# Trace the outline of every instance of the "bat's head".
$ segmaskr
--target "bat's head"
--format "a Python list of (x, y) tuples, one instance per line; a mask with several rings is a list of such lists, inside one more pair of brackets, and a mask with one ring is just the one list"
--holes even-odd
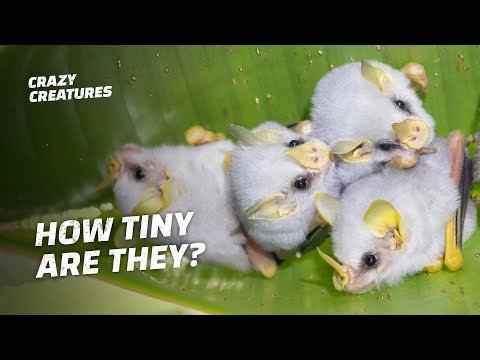
[(170, 175), (167, 169), (163, 166), (155, 149), (144, 148), (131, 144), (123, 146), (108, 157), (107, 174), (105, 180), (98, 187), (102, 187), (114, 182), (114, 192), (117, 205), (123, 214), (142, 215), (159, 213), (169, 206), (175, 199), (177, 193), (174, 179)]
[(229, 170), (229, 176), (233, 197), (233, 206), (245, 230), (258, 244), (268, 251), (285, 250), (292, 250), (305, 241), (309, 225), (315, 215), (313, 199), (316, 192), (335, 190), (337, 185), (333, 177), (333, 166), (331, 154), (326, 144), (309, 136), (308, 132), (298, 133), (276, 123), (267, 122), (251, 131), (237, 126), (232, 126), (231, 130), (239, 141), (232, 153)]
[[(327, 143), (343, 162), (349, 165), (361, 164), (382, 165), (389, 163), (395, 167), (406, 168), (415, 165), (422, 151), (434, 137), (434, 120), (425, 110), (415, 90), (420, 86), (427, 90), (428, 84), (425, 71), (421, 64), (409, 63), (399, 71), (374, 60), (348, 64), (334, 69), (318, 82), (312, 101), (312, 109), (313, 135)], [(353, 165), (351, 171), (356, 171)]]
[[(334, 244), (334, 252), (340, 263), (336, 261), (319, 251), (321, 256), (335, 269), (333, 280), (336, 289), (357, 293), (362, 293), (382, 284), (393, 266), (398, 262), (400, 253), (404, 250), (405, 240), (405, 230), (402, 223), (402, 219), (396, 208), (390, 202), (380, 199), (372, 202), (361, 218), (357, 214), (346, 214), (342, 210), (333, 222), (334, 226), (332, 237)], [(331, 213), (335, 211), (332, 207), (337, 202), (320, 192), (315, 199), (317, 206), (321, 208), (322, 213)], [(351, 220), (350, 226), (346, 227), (345, 217), (349, 215), (356, 215)], [(331, 208), (325, 209), (326, 203)]]
[(333, 243), (333, 252), (339, 263), (321, 252), (322, 257), (335, 269), (334, 284), (336, 289), (357, 293), (362, 293), (384, 284), (393, 285), (407, 275), (417, 272), (434, 263), (436, 259), (442, 255), (445, 244), (445, 227), (448, 220), (453, 214), (458, 203), (458, 193), (446, 170), (445, 176), (440, 171), (422, 172), (420, 168), (409, 170), (393, 169), (362, 179), (347, 187), (340, 201), (324, 193), (320, 193), (315, 196), (315, 205), (321, 216), (333, 225), (331, 236)]

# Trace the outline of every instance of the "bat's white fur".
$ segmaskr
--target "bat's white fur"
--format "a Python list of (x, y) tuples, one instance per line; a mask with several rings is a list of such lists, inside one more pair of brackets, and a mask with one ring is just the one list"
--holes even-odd
[[(271, 122), (265, 122), (257, 128), (271, 128), (285, 131), (285, 135), (278, 144), (248, 146), (239, 142), (232, 153), (229, 177), (230, 177), (234, 208), (245, 230), (254, 241), (267, 251), (292, 250), (305, 241), (309, 225), (315, 213), (313, 199), (315, 194), (320, 191), (326, 192), (333, 196), (339, 196), (340, 184), (335, 175), (335, 164), (316, 172), (308, 188), (301, 190), (295, 188), (294, 183), (297, 178), (309, 173), (314, 174), (285, 153), (291, 140), (302, 139), (304, 143), (315, 139), (307, 136), (300, 135), (277, 123)], [(280, 192), (286, 194), (285, 201), (290, 204), (296, 202), (299, 206), (298, 212), (288, 218), (273, 220), (251, 220), (242, 218), (241, 214), (251, 206), (270, 194)]]
[[(395, 141), (396, 137), (391, 124), (400, 122), (412, 116), (416, 117), (424, 121), (430, 128), (430, 141), (435, 138), (434, 120), (424, 109), (421, 101), (411, 87), (409, 79), (401, 72), (387, 65), (371, 59), (369, 63), (382, 69), (388, 73), (394, 81), (395, 85), (392, 89), (392, 94), (388, 96), (382, 95), (374, 84), (363, 78), (361, 72), (361, 63), (357, 62), (344, 65), (334, 69), (322, 78), (318, 83), (311, 101), (311, 117), (313, 124), (313, 136), (325, 142), (332, 147), (339, 141), (368, 139), (375, 144), (386, 140)], [(392, 159), (398, 153), (392, 152), (386, 152), (374, 147), (371, 161), (367, 163), (361, 163), (349, 164), (337, 158), (339, 174), (343, 184), (348, 184), (383, 167), (382, 163)], [(410, 115), (401, 110), (394, 104), (394, 100), (400, 100), (405, 102), (411, 111)]]
[(159, 214), (181, 212), (185, 216), (187, 212), (194, 211), (195, 213), (188, 227), (186, 236), (178, 236), (178, 226), (172, 226), (172, 236), (167, 238), (158, 237), (162, 243), (171, 244), (202, 242), (207, 246), (205, 252), (199, 256), (199, 260), (221, 265), (243, 271), (251, 270), (251, 266), (244, 248), (245, 238), (240, 230), (239, 225), (229, 201), (228, 184), (223, 167), (223, 161), (226, 154), (234, 148), (231, 141), (225, 140), (193, 147), (164, 145), (153, 148), (138, 148), (139, 151), (126, 152), (121, 155), (133, 167), (138, 165), (144, 168), (147, 160), (153, 161), (155, 168), (150, 174), (146, 170), (146, 177), (140, 181), (136, 180), (134, 176), (134, 170), (126, 170), (116, 182), (114, 188), (116, 202), (123, 215), (130, 215), (133, 209), (137, 204), (146, 188), (153, 186), (158, 186), (159, 181), (163, 180), (161, 176), (162, 170), (167, 170), (180, 188), (180, 196), (169, 206)]
[[(445, 227), (448, 220), (453, 216), (459, 202), (459, 193), (450, 175), (450, 165), (448, 160), (446, 138), (434, 140), (433, 145), (439, 149), (438, 153), (422, 157), (420, 161), (415, 167), (405, 170), (386, 168), (378, 173), (359, 180), (347, 187), (343, 195), (337, 213), (332, 233), (335, 255), (342, 263), (353, 267), (358, 282), (355, 292), (363, 292), (383, 284), (392, 285), (398, 283), (404, 276), (413, 274), (432, 264), (435, 259), (443, 256), (445, 244)], [(405, 242), (403, 251), (398, 253), (386, 247), (385, 240), (374, 237), (364, 222), (364, 216), (371, 203), (378, 199), (382, 199), (391, 203), (398, 211), (403, 221)], [(467, 240), (476, 228), (476, 206), (469, 200), (465, 221), (463, 241)], [(378, 257), (377, 266), (369, 269), (362, 263), (366, 253), (376, 253)]]

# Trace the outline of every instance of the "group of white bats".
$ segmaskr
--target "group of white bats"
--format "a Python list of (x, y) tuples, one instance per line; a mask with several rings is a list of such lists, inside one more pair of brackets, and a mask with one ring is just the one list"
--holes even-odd
[(170, 243), (204, 242), (206, 249), (200, 260), (246, 272), (256, 270), (268, 278), (274, 276), (282, 260), (300, 252), (313, 228), (329, 226), (335, 260), (318, 249), (320, 256), (334, 268), (333, 282), (336, 289), (356, 293), (362, 293), (383, 285), (393, 286), (407, 276), (423, 270), (430, 272), (440, 271), (444, 265), (453, 272), (463, 266), (462, 243), (470, 237), (476, 228), (476, 207), (469, 196), (475, 164), (468, 156), (465, 137), (460, 131), (454, 131), (444, 138), (435, 138), (435, 121), (425, 110), (416, 92), (429, 86), (422, 64), (410, 63), (399, 70), (374, 60), (351, 63), (335, 68), (319, 80), (311, 101), (311, 118), (286, 127), (270, 120), (251, 130), (235, 125), (229, 127), (237, 143), (197, 126), (188, 134), (197, 145), (165, 145), (149, 148), (126, 144), (109, 156), (107, 182), (114, 182), (115, 202), (124, 216), (194, 211), (187, 236), (180, 237), (173, 228)]

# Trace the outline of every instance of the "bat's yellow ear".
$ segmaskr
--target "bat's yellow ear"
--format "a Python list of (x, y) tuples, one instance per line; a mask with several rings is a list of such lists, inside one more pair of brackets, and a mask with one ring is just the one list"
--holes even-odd
[(320, 169), (329, 163), (330, 159), (330, 151), (327, 145), (320, 141), (312, 141), (293, 147), (285, 151), (286, 155), (296, 160), (303, 166), (307, 168), (314, 169)]
[(234, 124), (230, 124), (230, 131), (233, 136), (239, 141), (244, 143), (244, 144), (252, 146), (261, 143), (260, 139), (256, 136), (253, 133), (253, 132), (243, 127)]
[(340, 141), (333, 147), (331, 152), (339, 156), (343, 160), (350, 163), (357, 163), (370, 161), (372, 156), (372, 143), (370, 140), (364, 139), (362, 140), (352, 140)]
[(315, 195), (314, 199), (314, 203), (318, 213), (325, 221), (333, 226), (338, 207), (340, 206), (340, 201), (326, 193), (320, 192)]
[(231, 124), (230, 129), (231, 134), (237, 138), (241, 142), (247, 145), (252, 146), (262, 144), (275, 144), (280, 142), (282, 138), (286, 135), (286, 132), (277, 129), (261, 128), (254, 131), (249, 130), (243, 127), (237, 125)]
[(259, 129), (253, 131), (253, 132), (257, 138), (261, 139), (264, 143), (269, 144), (276, 144), (280, 142), (283, 137), (287, 134), (286, 132), (278, 129), (261, 128)]
[(285, 202), (286, 195), (282, 193), (274, 193), (265, 197), (248, 208), (242, 215), (244, 217), (250, 220), (276, 220), (288, 218), (297, 212), (299, 207), (297, 203), (289, 204)]
[(430, 129), (428, 125), (423, 121), (419, 119), (414, 118), (410, 118), (403, 121), (399, 123), (392, 124), (392, 127), (395, 132), (398, 139), (402, 143), (413, 149), (420, 149), (425, 146), (428, 142), (430, 138)]
[(99, 191), (109, 185), (116, 180), (116, 179), (121, 172), (123, 167), (123, 164), (121, 160), (116, 157), (116, 156), (113, 155), (109, 157), (108, 161), (107, 170), (107, 174), (103, 181), (96, 186), (93, 190), (93, 192)]
[(414, 89), (417, 90), (421, 87), (427, 92), (428, 90), (428, 81), (425, 69), (423, 65), (413, 62), (409, 62), (403, 67), (399, 70), (403, 73), (411, 80)]
[(381, 238), (385, 237), (388, 232), (394, 229), (399, 227), (400, 220), (400, 216), (398, 212), (394, 206), (390, 203), (384, 200), (374, 200), (371, 204), (364, 216), (364, 222), (375, 237)]
[(384, 95), (388, 94), (390, 90), (394, 85), (394, 81), (387, 72), (380, 68), (366, 61), (361, 61), (361, 69), (362, 77), (366, 80), (374, 84), (378, 89), (381, 94)]
[(364, 221), (370, 231), (375, 237), (388, 240), (391, 242), (392, 249), (397, 250), (402, 250), (404, 242), (402, 235), (401, 220), (400, 214), (392, 204), (384, 200), (374, 200), (371, 204), (364, 216)]

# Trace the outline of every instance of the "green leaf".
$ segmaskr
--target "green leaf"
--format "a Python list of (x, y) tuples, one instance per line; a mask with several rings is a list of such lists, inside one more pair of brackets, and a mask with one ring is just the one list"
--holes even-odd
[[(112, 201), (111, 192), (93, 195), (88, 190), (102, 179), (106, 156), (121, 145), (129, 142), (149, 146), (165, 143), (184, 143), (183, 133), (188, 127), (197, 124), (217, 132), (227, 133), (230, 122), (250, 128), (268, 119), (290, 124), (309, 117), (309, 104), (316, 82), (334, 66), (361, 60), (376, 59), (398, 68), (411, 61), (424, 64), (430, 84), (430, 92), (423, 96), (426, 110), (435, 118), (437, 137), (457, 128), (470, 135), (477, 129), (480, 92), (480, 47), (474, 46), (371, 46), (5, 46), (0, 49), (0, 108), (2, 112), (2, 131), (0, 135), (0, 152), (2, 156), (2, 175), (0, 179), (0, 222), (17, 221), (28, 215), (37, 215)], [(476, 275), (480, 270), (480, 233), (478, 230), (464, 247), (465, 265), (457, 274), (446, 271), (431, 275), (421, 273), (407, 279), (400, 285), (361, 295), (350, 295), (333, 289), (331, 269), (313, 251), (283, 263), (274, 279), (267, 280), (256, 274), (245, 274), (201, 264), (194, 269), (187, 264), (183, 269), (110, 273), (109, 257), (103, 256), (100, 261), (100, 278), (123, 287), (213, 313), (323, 313), (327, 314), (444, 313), (480, 313), (480, 290)], [(113, 85), (113, 95), (109, 98), (34, 104), (28, 102), (28, 80), (30, 76), (77, 73), (74, 87)], [(16, 230), (0, 232), (0, 245), (38, 257), (51, 248), (35, 248), (33, 219), (28, 230), (28, 222), (16, 224)], [(87, 245), (80, 243), (73, 246), (53, 246), (54, 253), (100, 248), (98, 243)], [(331, 255), (331, 244), (328, 240), (320, 248)], [(111, 246), (110, 242), (101, 244), (102, 254)]]

